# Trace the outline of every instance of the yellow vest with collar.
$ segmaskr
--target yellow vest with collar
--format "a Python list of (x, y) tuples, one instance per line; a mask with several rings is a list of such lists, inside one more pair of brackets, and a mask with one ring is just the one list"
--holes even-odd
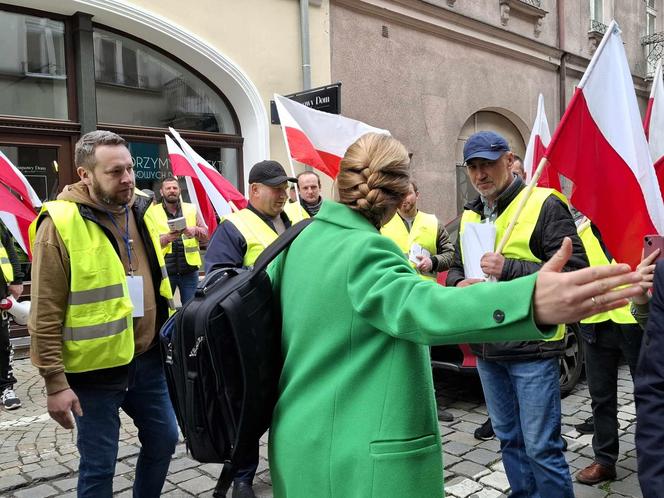
[[(553, 189), (535, 187), (532, 192), (514, 227), (510, 237), (502, 252), (504, 258), (523, 260), (542, 264), (542, 260), (535, 256), (530, 249), (530, 241), (544, 203), (551, 194), (555, 195), (567, 205), (568, 201), (563, 194)], [(520, 203), (526, 189), (523, 188), (501, 214), (495, 219), (496, 235), (496, 244), (501, 240)], [(482, 220), (479, 214), (471, 210), (465, 210), (462, 216), (460, 224), (459, 237), (461, 252), (463, 258), (463, 247), (461, 242), (466, 223), (473, 222), (478, 223)], [(560, 323), (554, 336), (545, 340), (550, 341), (562, 340), (565, 333), (565, 325)]]
[(6, 248), (0, 243), (0, 267), (3, 276), (7, 284), (10, 284), (14, 279), (13, 267), (9, 258)]
[[(134, 341), (132, 311), (133, 307), (129, 295), (124, 266), (113, 245), (99, 225), (81, 216), (76, 203), (65, 201), (51, 201), (44, 204), (39, 215), (30, 226), (30, 244), (33, 244), (39, 220), (48, 212), (68, 252), (70, 263), (70, 288), (62, 331), (62, 353), (65, 372), (78, 373), (121, 366), (129, 363), (134, 358)], [(161, 251), (155, 250), (161, 271), (160, 295), (167, 299), (172, 313), (174, 309), (171, 289)], [(153, 218), (146, 213), (145, 220), (154, 247), (159, 248), (159, 234)]]
[[(200, 267), (202, 263), (200, 252), (199, 243), (195, 237), (183, 237), (183, 242), (185, 258), (188, 265), (196, 267)], [(162, 203), (153, 205), (148, 209), (154, 218), (160, 234), (166, 234), (170, 232), (168, 224), (168, 217)], [(197, 226), (197, 212), (195, 206), (189, 203), (181, 203), (182, 212), (188, 227)], [(161, 248), (164, 256), (172, 252), (172, 242)]]
[[(437, 254), (437, 243), (438, 221), (435, 215), (418, 211), (413, 221), (410, 232), (408, 232), (404, 221), (397, 212), (390, 221), (380, 228), (381, 233), (394, 241), (408, 259), (411, 247), (415, 242), (425, 249), (432, 255)], [(435, 274), (420, 274), (424, 279), (435, 280)], [(409, 260), (410, 265), (415, 269), (416, 265)]]

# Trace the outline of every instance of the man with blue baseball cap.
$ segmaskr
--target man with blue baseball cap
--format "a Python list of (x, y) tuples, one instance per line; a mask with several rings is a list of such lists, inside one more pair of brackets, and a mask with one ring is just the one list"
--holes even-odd
[[(513, 496), (570, 497), (574, 496), (569, 468), (564, 457), (561, 435), (561, 419), (558, 357), (563, 353), (565, 328), (562, 324), (551, 340), (470, 345), (478, 360), (477, 364), (493, 428), (501, 443), (504, 465)], [(504, 137), (492, 131), (481, 131), (469, 137), (464, 147), (464, 161), (469, 179), (479, 196), (465, 205), (454, 259), (447, 278), (447, 285), (462, 287), (485, 280), (465, 277), (463, 264), (464, 252), (461, 242), (466, 224), (488, 222), (496, 225), (496, 241), (501, 240), (524, 195), (525, 185), (522, 179), (511, 171), (514, 155)], [(534, 273), (560, 248), (564, 237), (571, 237), (573, 244), (573, 254), (564, 269), (570, 271), (588, 266), (588, 261), (564, 196), (554, 190), (535, 187), (518, 219), (511, 236), (501, 253), (489, 252), (481, 256), (480, 265), (487, 278), (505, 281)], [(494, 313), (495, 322), (500, 323), (506, 318), (504, 312), (497, 308)]]

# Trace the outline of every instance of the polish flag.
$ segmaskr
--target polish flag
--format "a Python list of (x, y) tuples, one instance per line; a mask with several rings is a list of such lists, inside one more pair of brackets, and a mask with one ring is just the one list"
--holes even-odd
[[(537, 112), (528, 144), (526, 149), (524, 161), (524, 166), (527, 176), (527, 182), (530, 183), (540, 161), (545, 154), (546, 149), (550, 142), (551, 136), (545, 112), (543, 95), (539, 93)], [(562, 192), (558, 173), (549, 166), (544, 169), (537, 183), (539, 187), (553, 188), (560, 192)]]
[(188, 158), (190, 163), (194, 168), (196, 175), (203, 185), (215, 209), (221, 217), (223, 215), (219, 211), (221, 204), (212, 197), (211, 192), (214, 191), (221, 195), (226, 204), (231, 204), (239, 210), (247, 206), (248, 202), (242, 193), (216, 169), (212, 166), (189, 145), (179, 134), (175, 129), (169, 127), (169, 130), (176, 140), (181, 148), (181, 152)]
[(545, 155), (553, 168), (574, 182), (571, 203), (598, 227), (608, 249), (617, 260), (635, 266), (640, 260), (644, 234), (664, 233), (664, 206), (641, 120), (631, 74), (617, 23), (612, 21), (605, 34), (574, 94), (554, 134)]
[(171, 168), (174, 175), (185, 177), (191, 202), (197, 207), (197, 210), (207, 226), (209, 235), (213, 233), (217, 226), (215, 210), (221, 217), (230, 213), (231, 209), (229, 204), (204, 174), (201, 170), (200, 166), (187, 156), (167, 134), (165, 137)]
[(644, 122), (645, 133), (648, 138), (650, 154), (654, 164), (656, 174), (659, 180), (660, 190), (664, 193), (664, 85), (662, 71), (662, 59), (660, 59), (657, 65), (653, 81)]
[(389, 131), (373, 127), (359, 121), (313, 109), (279, 95), (275, 94), (274, 99), (287, 142), (288, 149), (292, 158), (319, 170), (334, 179), (339, 171), (339, 164), (346, 151), (358, 138), (367, 133), (372, 132), (390, 135)]
[(41, 207), (41, 201), (36, 193), (19, 169), (15, 167), (5, 154), (0, 151), (0, 183), (9, 188), (0, 187), (0, 218), (11, 234), (31, 260), (31, 255), (28, 232), (29, 225), (37, 216), (35, 209)]

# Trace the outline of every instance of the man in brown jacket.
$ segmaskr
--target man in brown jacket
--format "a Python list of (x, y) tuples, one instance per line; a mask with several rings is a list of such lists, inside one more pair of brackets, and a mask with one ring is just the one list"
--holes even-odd
[(168, 395), (157, 342), (157, 332), (167, 317), (172, 301), (169, 284), (163, 280), (165, 270), (152, 220), (145, 214), (151, 202), (148, 198), (134, 195), (134, 176), (131, 156), (124, 140), (113, 132), (97, 131), (84, 135), (76, 145), (75, 161), (81, 181), (65, 188), (56, 201), (47, 203), (35, 223), (37, 227), (33, 246), (32, 305), (28, 326), (31, 336), (31, 358), (45, 380), (48, 412), (63, 428), (72, 429), (75, 421), (78, 430), (77, 445), (80, 455), (78, 497), (110, 497), (118, 448), (121, 408), (134, 420), (142, 446), (137, 464), (133, 496), (159, 497), (178, 438), (177, 425)]

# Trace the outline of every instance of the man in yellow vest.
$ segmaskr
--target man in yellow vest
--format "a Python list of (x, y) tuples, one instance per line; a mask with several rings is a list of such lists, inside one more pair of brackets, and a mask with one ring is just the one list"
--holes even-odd
[(111, 132), (94, 131), (84, 135), (75, 146), (75, 164), (81, 181), (65, 187), (56, 201), (47, 202), (31, 227), (31, 242), (33, 249), (31, 307), (28, 326), (31, 337), (31, 360), (45, 380), (48, 412), (57, 423), (66, 429), (77, 427), (77, 446), (80, 458), (77, 492), (79, 497), (111, 497), (120, 428), (120, 408), (133, 419), (141, 444), (134, 483), (134, 496), (159, 496), (178, 440), (178, 428), (168, 392), (158, 344), (158, 331), (173, 309), (172, 294), (159, 241), (158, 225), (148, 211), (151, 201), (147, 196), (136, 195), (132, 159), (124, 139)]
[[(296, 182), (295, 178), (287, 176), (284, 169), (277, 161), (265, 160), (254, 165), (249, 174), (249, 203), (247, 207), (226, 217), (218, 227), (211, 239), (205, 257), (205, 267), (206, 273), (215, 267), (252, 267), (263, 250), (291, 225), (291, 221), (284, 211), (284, 207), (288, 200), (288, 182)], [(258, 466), (260, 441), (256, 440), (253, 462), (239, 469), (235, 477), (233, 487), (233, 498), (256, 498), (251, 485)]]
[[(501, 443), (503, 462), (513, 495), (572, 498), (574, 494), (569, 469), (563, 453), (559, 380), (559, 356), (563, 351), (564, 326), (560, 326), (552, 341), (536, 341), (470, 345), (478, 357), (477, 364), (492, 425)], [(464, 147), (464, 160), (470, 182), (480, 195), (464, 207), (455, 257), (447, 278), (447, 285), (461, 287), (483, 281), (479, 278), (466, 278), (463, 262), (468, 253), (462, 242), (467, 223), (494, 222), (497, 241), (501, 239), (523, 195), (525, 186), (521, 178), (511, 172), (513, 155), (506, 140), (495, 132), (483, 131), (470, 136)], [(535, 188), (525, 207), (509, 240), (502, 253), (488, 252), (481, 257), (480, 266), (485, 275), (503, 281), (534, 273), (555, 254), (566, 236), (573, 241), (573, 253), (565, 268), (569, 270), (586, 267), (588, 262), (564, 197), (553, 190)], [(504, 310), (496, 309), (493, 316), (497, 324), (505, 320)]]
[(381, 233), (395, 241), (400, 248), (409, 259), (413, 267), (424, 277), (434, 280), (437, 272), (446, 271), (450, 266), (454, 257), (454, 247), (449, 238), (449, 234), (435, 216), (418, 210), (417, 204), (419, 193), (416, 183), (411, 182), (409, 192), (402, 202), (393, 218), (381, 228)]
[[(0, 402), (6, 411), (21, 408), (21, 400), (15, 395), (14, 387), (16, 380), (13, 374), (13, 350), (9, 336), (9, 317), (7, 311), (3, 310), (0, 313)], [(23, 275), (13, 242), (13, 238), (4, 223), (0, 222), (0, 267), (3, 277), (0, 281), (0, 298), (11, 296), (15, 299), (19, 298), (23, 290), (23, 285), (22, 281)]]
[[(158, 222), (161, 245), (173, 293), (179, 288), (181, 304), (185, 303), (193, 297), (198, 283), (198, 273), (202, 262), (200, 252), (200, 243), (206, 243), (208, 239), (208, 230), (193, 204), (181, 202), (181, 191), (177, 177), (167, 177), (162, 182), (160, 190), (162, 202), (150, 208)], [(174, 220), (184, 218), (187, 226), (181, 229), (170, 229), (168, 220)]]
[[(581, 321), (581, 330), (584, 342), (585, 369), (590, 393), (593, 416), (583, 424), (592, 426), (594, 461), (576, 474), (577, 481), (590, 485), (616, 478), (616, 470), (615, 466), (619, 452), (619, 448), (617, 391), (618, 387), (618, 369), (622, 356), (626, 361), (633, 379), (635, 373), (642, 340), (643, 332), (630, 312), (630, 304), (618, 309), (594, 315)], [(596, 228), (588, 223), (582, 223), (579, 234), (584, 245), (591, 266), (611, 264), (612, 258), (602, 241), (599, 233)]]

